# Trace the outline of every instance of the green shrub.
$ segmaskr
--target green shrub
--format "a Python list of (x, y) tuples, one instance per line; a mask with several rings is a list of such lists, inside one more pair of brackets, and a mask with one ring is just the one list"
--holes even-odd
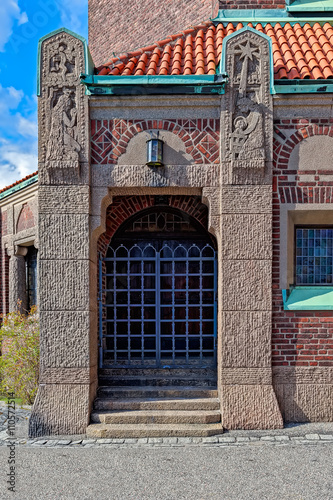
[(39, 320), (36, 308), (32, 308), (29, 314), (25, 315), (19, 312), (14, 312), (4, 316), (2, 326), (0, 329), (0, 343), (1, 347), (0, 366), (0, 389), (3, 394), (14, 393), (16, 398), (20, 398), (23, 404), (32, 404), (34, 400), (38, 387), (39, 369)]

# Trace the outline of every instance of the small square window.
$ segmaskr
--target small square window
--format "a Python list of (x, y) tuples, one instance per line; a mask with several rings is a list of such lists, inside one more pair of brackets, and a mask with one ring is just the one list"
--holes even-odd
[(320, 286), (333, 284), (332, 274), (333, 266), (333, 228), (321, 226), (296, 226), (295, 229), (295, 286), (305, 285), (309, 286), (318, 285)]

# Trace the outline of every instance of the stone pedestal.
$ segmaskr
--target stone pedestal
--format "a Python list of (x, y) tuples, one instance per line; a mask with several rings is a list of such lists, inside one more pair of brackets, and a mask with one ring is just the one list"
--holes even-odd
[(221, 337), (220, 341), (219, 374), (219, 387), (223, 426), (229, 429), (259, 429), (284, 427), (272, 383), (271, 350), (272, 309), (272, 190), (271, 183), (273, 124), (272, 98), (270, 94), (270, 48), (268, 38), (249, 28), (238, 31), (224, 40), (224, 70), (229, 76), (229, 82), (222, 100), (221, 121), (224, 125), (222, 134), (221, 209), (221, 234), (219, 300)]
[(85, 48), (82, 40), (65, 31), (59, 30), (41, 42), (39, 116), (39, 294), (41, 349), (40, 372), (40, 384), (30, 420), (30, 436), (84, 433), (89, 422), (91, 404), (95, 396), (97, 384), (97, 306), (92, 298), (95, 282), (96, 269), (90, 259), (90, 176), (89, 153), (89, 115), (87, 98), (80, 82), (80, 74), (85, 72)]

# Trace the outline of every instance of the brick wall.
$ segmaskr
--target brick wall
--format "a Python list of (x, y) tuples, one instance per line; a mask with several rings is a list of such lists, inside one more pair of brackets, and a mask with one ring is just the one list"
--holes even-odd
[(119, 119), (115, 120), (91, 120), (91, 157), (92, 163), (101, 164), (116, 164), (120, 155), (126, 152), (126, 148), (130, 140), (137, 134), (143, 131), (156, 130), (163, 130), (171, 132), (177, 135), (184, 142), (186, 153), (191, 155), (195, 163), (199, 164), (219, 162), (219, 137), (220, 121), (215, 119), (203, 119), (189, 120), (185, 119), (171, 120), (128, 120)]
[(89, 47), (96, 67), (106, 62), (115, 54), (117, 55), (149, 45), (156, 41), (162, 40), (169, 35), (179, 33), (191, 26), (199, 25), (217, 15), (219, 9), (239, 9), (284, 8), (284, 1), (278, 0), (168, 0), (162, 2), (157, 0), (89, 0), (88, 6), (89, 18)]
[(169, 0), (162, 2), (158, 0), (89, 0), (89, 46), (95, 65), (100, 65), (112, 57), (113, 52), (118, 54), (149, 45), (155, 41), (162, 40), (169, 35), (178, 33), (192, 25), (196, 25), (208, 20), (212, 15), (212, 0)]
[[(311, 210), (311, 203), (326, 203), (330, 205), (333, 201), (333, 177), (332, 172), (321, 171), (319, 160), (317, 171), (294, 171), (288, 168), (289, 159), (294, 147), (305, 138), (317, 135), (324, 135), (333, 137), (333, 120), (324, 119), (316, 120), (283, 120), (275, 122), (274, 160), (273, 201), (273, 310), (272, 361), (274, 366), (333, 366), (333, 311), (283, 311), (282, 293), (279, 286), (280, 230), (280, 204), (289, 203), (308, 203)], [(332, 175), (332, 181), (322, 180), (324, 174), (327, 179), (327, 174)], [(309, 173), (314, 177), (313, 181), (308, 180)]]

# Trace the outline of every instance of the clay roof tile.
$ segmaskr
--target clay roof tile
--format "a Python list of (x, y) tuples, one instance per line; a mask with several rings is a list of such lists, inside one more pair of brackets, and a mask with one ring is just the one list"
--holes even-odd
[[(113, 58), (106, 64), (96, 69), (97, 74), (105, 75), (180, 74), (214, 74), (221, 58), (223, 39), (243, 27), (242, 22), (235, 25), (228, 23), (226, 27), (221, 23), (215, 26), (211, 23), (204, 23), (198, 26), (192, 26), (180, 33), (166, 37), (152, 45)], [(275, 78), (301, 78), (333, 78), (333, 27), (327, 22), (323, 26), (316, 22), (312, 27), (308, 22), (302, 27), (298, 22), (294, 26), (287, 22), (283, 27), (278, 22), (273, 26), (268, 23), (264, 26), (260, 23), (254, 26), (257, 31), (266, 33), (272, 40), (274, 70)], [(253, 27), (252, 22), (247, 25)]]

